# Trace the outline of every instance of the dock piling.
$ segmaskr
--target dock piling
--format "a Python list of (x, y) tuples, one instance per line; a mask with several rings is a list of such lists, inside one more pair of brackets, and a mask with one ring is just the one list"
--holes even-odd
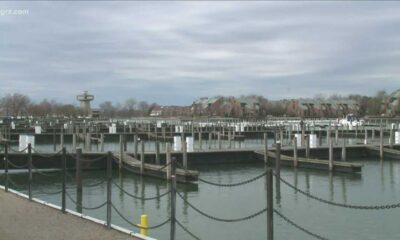
[(268, 164), (268, 139), (266, 131), (264, 134), (264, 163), (267, 164)]
[(66, 150), (65, 146), (62, 150), (62, 197), (61, 195), (62, 201), (62, 213), (66, 213)]
[(111, 227), (111, 217), (112, 199), (111, 197), (112, 193), (112, 188), (111, 190), (112, 184), (112, 153), (109, 151), (107, 154), (107, 222), (107, 228), (110, 229)]
[(266, 183), (267, 211), (267, 240), (273, 240), (273, 173), (271, 168), (267, 168), (266, 179)]
[(296, 169), (298, 166), (298, 155), (297, 142), (297, 138), (296, 135), (293, 139), (293, 164)]
[(329, 171), (332, 171), (333, 169), (333, 143), (332, 138), (329, 138), (329, 144), (328, 142), (329, 146)]
[(28, 190), (29, 200), (32, 201), (32, 147), (30, 143), (28, 145), (28, 167), (29, 175), (28, 186)]
[(76, 153), (76, 181), (77, 193), (82, 193), (82, 188), (81, 167), (82, 150), (81, 148), (77, 148)]

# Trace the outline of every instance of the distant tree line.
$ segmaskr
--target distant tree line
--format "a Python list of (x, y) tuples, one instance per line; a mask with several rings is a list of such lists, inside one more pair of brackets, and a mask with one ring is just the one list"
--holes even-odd
[[(76, 117), (84, 115), (79, 107), (72, 104), (65, 104), (52, 100), (44, 99), (39, 102), (32, 101), (27, 95), (16, 93), (12, 94), (8, 94), (0, 98), (0, 115), (5, 116), (16, 117), (20, 116), (49, 117), (55, 116), (62, 117)], [(155, 104), (150, 104), (144, 101), (137, 101), (131, 98), (125, 101), (123, 104), (119, 103), (114, 104), (110, 101), (103, 102), (99, 106), (101, 116), (110, 118), (115, 117), (125, 117), (148, 116), (151, 109)]]
[[(82, 116), (82, 112), (77, 105), (60, 103), (53, 100), (44, 99), (39, 102), (34, 102), (26, 95), (16, 93), (12, 94), (8, 94), (0, 98), (0, 115), (5, 116), (30, 116), (41, 117), (58, 116), (75, 117)], [(272, 101), (262, 96), (252, 95), (249, 95), (238, 98), (249, 98), (256, 99), (257, 107), (251, 111), (246, 109), (233, 97), (225, 98), (232, 102), (231, 106), (225, 104), (221, 116), (225, 116), (228, 111), (230, 117), (265, 117), (270, 115), (275, 116), (290, 116), (287, 109), (287, 102), (290, 100), (284, 100)], [(361, 116), (370, 115), (381, 115), (385, 110), (385, 104), (389, 96), (385, 91), (379, 91), (373, 96), (367, 96), (352, 94), (345, 96), (335, 94), (330, 96), (317, 95), (310, 99), (323, 102), (338, 101), (348, 99), (353, 100), (358, 104), (359, 108), (358, 114)], [(155, 103), (149, 103), (145, 101), (139, 101), (133, 98), (130, 98), (122, 103), (114, 103), (110, 101), (106, 101), (99, 104), (99, 109), (101, 117), (110, 118), (121, 117), (125, 118), (143, 116), (149, 116), (152, 109), (158, 105)], [(400, 115), (400, 107), (393, 110), (395, 114)]]

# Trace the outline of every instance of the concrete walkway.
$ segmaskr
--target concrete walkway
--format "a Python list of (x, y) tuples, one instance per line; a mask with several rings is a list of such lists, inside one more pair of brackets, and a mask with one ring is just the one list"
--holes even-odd
[(34, 240), (107, 240), (122, 240), (139, 239), (112, 229), (108, 231), (105, 227), (90, 221), (73, 215), (68, 213), (64, 214), (59, 210), (34, 202), (28, 200), (13, 193), (8, 193), (0, 188), (0, 239), (9, 240), (21, 240), (25, 239)]

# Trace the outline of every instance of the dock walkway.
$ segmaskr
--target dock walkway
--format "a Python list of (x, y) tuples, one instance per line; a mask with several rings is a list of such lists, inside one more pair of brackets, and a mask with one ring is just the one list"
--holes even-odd
[(36, 202), (32, 202), (11, 192), (6, 192), (0, 188), (0, 239), (11, 240), (29, 239), (30, 240), (71, 240), (75, 239), (94, 240), (138, 240), (143, 238), (137, 238), (113, 229), (108, 230), (106, 227), (69, 213), (64, 214), (58, 210), (41, 204)]

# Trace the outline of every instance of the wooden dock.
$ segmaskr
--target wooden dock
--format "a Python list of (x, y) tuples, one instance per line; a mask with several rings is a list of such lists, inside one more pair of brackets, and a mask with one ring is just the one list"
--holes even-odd
[[(298, 166), (296, 167), (303, 168), (316, 169), (325, 170), (329, 171), (329, 160), (316, 159), (310, 158), (298, 157)], [(348, 162), (342, 161), (333, 161), (333, 171), (337, 172), (341, 172), (352, 173), (361, 172), (362, 164)], [(294, 157), (282, 154), (281, 154), (280, 158), (282, 166), (294, 166)], [(275, 163), (276, 157), (276, 153), (272, 151), (268, 151), (268, 160), (273, 159), (273, 163)], [(264, 158), (264, 151), (254, 151), (255, 155), (258, 159), (263, 160)]]
[[(400, 151), (392, 148), (384, 147), (383, 150), (384, 157), (387, 158), (393, 159), (400, 160)], [(378, 146), (367, 146), (366, 148), (370, 155), (377, 156), (379, 157), (380, 155), (380, 147)]]
[[(122, 164), (122, 166), (130, 170), (135, 173), (153, 177), (167, 179), (170, 171), (171, 171), (171, 166), (165, 166), (147, 163), (143, 163), (139, 160), (135, 158), (131, 154), (125, 153), (121, 156), (120, 152), (114, 152), (113, 155), (118, 161), (118, 165)], [(183, 169), (179, 168), (176, 168), (176, 178), (178, 182), (190, 182), (197, 181), (198, 175), (198, 171), (188, 170)]]

